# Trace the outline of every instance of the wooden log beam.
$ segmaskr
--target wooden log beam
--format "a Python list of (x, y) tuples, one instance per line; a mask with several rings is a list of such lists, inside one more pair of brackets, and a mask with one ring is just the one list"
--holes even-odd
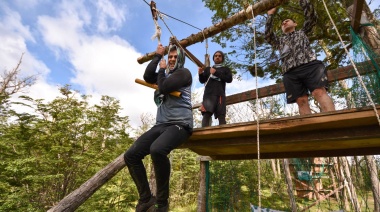
[(196, 57), (188, 50), (185, 48), (184, 49), (185, 53), (186, 51), (186, 56), (192, 60), (198, 67), (202, 67), (204, 69), (207, 67)]
[(351, 25), (353, 29), (355, 32), (359, 32), (359, 31), (361, 16), (363, 8), (364, 0), (354, 0), (354, 4)]
[[(262, 98), (279, 94), (284, 93), (285, 89), (283, 83), (279, 83), (264, 87), (258, 89), (250, 90), (243, 92), (231, 95), (226, 97), (226, 105), (229, 105), (256, 99), (256, 92), (258, 92), (258, 98)], [(353, 66), (349, 65), (351, 66), (342, 67), (328, 71), (327, 74), (329, 82), (332, 82), (350, 78), (357, 76), (356, 72), (354, 70)], [(359, 69), (358, 72), (362, 75), (367, 74), (368, 70), (363, 69)], [(363, 62), (365, 63), (355, 64), (359, 67), (366, 64), (371, 65), (371, 62)], [(193, 109), (196, 109), (200, 107), (201, 103), (197, 103), (193, 105)]]
[(126, 166), (124, 159), (124, 153), (118, 157), (112, 162), (104, 168), (95, 174), (94, 176), (84, 183), (78, 188), (65, 197), (59, 202), (55, 206), (48, 210), (48, 212), (61, 212), (63, 211), (70, 212), (74, 211), (88, 199), (94, 193), (103, 185), (109, 180), (113, 177), (122, 169)]
[[(210, 27), (206, 28), (199, 33), (193, 34), (188, 37), (181, 40), (179, 42), (182, 47), (186, 47), (196, 43), (201, 42), (205, 39), (213, 36), (217, 34), (238, 24), (244, 23), (248, 19), (252, 18), (252, 11), (255, 16), (264, 13), (271, 8), (276, 7), (287, 1), (288, 0), (263, 0), (253, 5), (251, 5), (246, 9), (242, 10), (228, 18)], [(148, 61), (152, 59), (156, 52), (150, 52), (142, 56), (137, 59), (138, 63), (141, 64)]]

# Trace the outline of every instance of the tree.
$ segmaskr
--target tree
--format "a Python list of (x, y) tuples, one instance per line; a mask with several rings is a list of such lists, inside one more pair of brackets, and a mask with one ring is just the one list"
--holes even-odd
[(29, 87), (34, 84), (36, 80), (36, 76), (30, 75), (32, 76), (20, 77), (20, 69), (19, 69), (22, 62), (22, 60), (23, 54), (22, 54), (16, 67), (10, 71), (4, 70), (2, 74), (0, 76), (0, 105), (2, 105), (4, 101), (12, 95), (23, 91), (24, 88)]
[[(5, 211), (14, 210), (28, 210), (45, 211), (84, 182), (98, 170), (106, 165), (125, 150), (125, 144), (130, 145), (132, 141), (126, 132), (129, 127), (128, 117), (122, 117), (118, 115), (120, 108), (119, 103), (116, 99), (103, 95), (100, 104), (91, 106), (88, 101), (90, 97), (84, 95), (78, 98), (78, 93), (71, 90), (68, 85), (60, 89), (62, 97), (58, 97), (50, 102), (46, 103), (39, 99), (35, 100), (25, 96), (21, 96), (27, 103), (23, 105), (35, 109), (34, 114), (12, 112), (13, 121), (9, 125), (4, 127), (0, 142), (1, 151), (0, 176), (1, 203), (0, 209)], [(104, 195), (94, 200), (99, 205), (109, 201), (110, 196)], [(92, 205), (90, 200), (88, 205)]]
[[(259, 72), (259, 76), (267, 77), (280, 81), (281, 73), (278, 61), (279, 60), (278, 53), (273, 51), (271, 47), (264, 41), (264, 26), (266, 19), (266, 15), (257, 15), (254, 22), (257, 33), (253, 34), (253, 30), (250, 24), (251, 20), (247, 20), (214, 36), (212, 40), (224, 47), (228, 47), (232, 50), (227, 54), (233, 58), (239, 58), (233, 62), (233, 66), (242, 74), (249, 72), (251, 73), (256, 61)], [(310, 38), (313, 47), (318, 55), (323, 54), (323, 50), (317, 41), (323, 41), (327, 46), (331, 53), (331, 57), (326, 57), (324, 61), (327, 65), (328, 70), (338, 67), (339, 65), (348, 63), (345, 52), (340, 43), (340, 40), (336, 33), (323, 5), (320, 0), (311, 0), (319, 17), (318, 21)], [(226, 2), (221, 0), (208, 1), (210, 0), (203, 0), (206, 7), (215, 12), (212, 18), (214, 24), (226, 19), (242, 9), (247, 7), (249, 1), (239, 0)], [(346, 21), (348, 17), (346, 9), (353, 1), (338, 0), (340, 1), (327, 1), (327, 6), (330, 11), (335, 11), (331, 15), (344, 41), (350, 41), (350, 32), (349, 30), (350, 22)], [(274, 24), (275, 31), (281, 33), (280, 24), (281, 20), (288, 18), (296, 19), (298, 26), (302, 26), (304, 18), (303, 13), (299, 5), (298, 1), (285, 1), (279, 8)], [(254, 58), (254, 35), (256, 38), (256, 53), (257, 59)]]

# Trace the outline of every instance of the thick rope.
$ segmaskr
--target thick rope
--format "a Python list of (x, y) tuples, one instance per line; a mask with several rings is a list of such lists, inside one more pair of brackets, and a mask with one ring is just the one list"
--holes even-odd
[[(158, 16), (163, 22), (170, 33), (174, 39), (177, 45), (181, 48), (191, 61), (195, 64), (197, 64), (193, 59), (184, 49), (180, 43), (174, 35), (172, 31), (170, 29), (168, 25), (167, 25), (160, 12), (157, 9)], [(204, 90), (211, 77), (211, 73), (207, 80), (203, 88), (203, 90)], [(208, 45), (207, 42), (207, 38), (206, 40), (206, 54), (207, 52)], [(203, 34), (203, 31), (202, 32)]]
[(252, 14), (252, 19), (251, 26), (253, 30), (254, 48), (254, 59), (255, 63), (254, 63), (255, 70), (255, 74), (256, 94), (256, 111), (257, 135), (257, 149), (258, 169), (258, 205), (260, 211), (261, 209), (261, 171), (260, 152), (260, 145), (259, 132), (260, 127), (258, 111), (259, 111), (259, 99), (257, 90), (258, 86), (257, 65), (256, 56), (256, 34), (255, 21), (255, 17), (253, 11), (254, 10), (251, 10)]
[(153, 19), (154, 21), (156, 30), (155, 33), (151, 38), (153, 41), (156, 37), (157, 39), (159, 44), (161, 44), (160, 38), (161, 36), (161, 28), (158, 24), (157, 20)]
[(184, 52), (192, 62), (196, 64), (196, 63), (192, 58), (191, 56), (187, 54), (187, 53), (184, 49), (180, 43), (174, 35), (164, 20), (160, 15), (161, 20), (162, 20), (172, 36), (176, 42), (177, 44)]
[(352, 58), (344, 44), (344, 43), (336, 26), (331, 16), (324, 0), (322, 0), (327, 13), (330, 19), (331, 23), (332, 23), (337, 34), (345, 51), (349, 58), (351, 63), (354, 68), (355, 71), (362, 86), (365, 91), (368, 98), (373, 108), (378, 121), (380, 127), (380, 119), (376, 106), (371, 97), (368, 90), (367, 90), (366, 86), (363, 81), (361, 76), (357, 69), (357, 68)]
[(157, 21), (159, 19), (156, 17), (161, 15), (158, 10), (157, 11), (156, 5), (154, 1), (151, 1), (151, 4), (149, 4), (150, 8), (151, 8), (152, 16), (155, 26), (156, 31), (155, 32), (155, 33), (151, 38), (153, 41), (156, 37), (157, 39), (159, 44), (161, 44), (160, 38), (161, 36), (161, 27), (159, 25)]
[[(204, 34), (203, 30), (202, 29), (202, 34), (205, 40), (205, 46), (206, 50), (205, 59), (205, 64), (203, 64), (207, 67), (211, 65), (210, 64), (208, 53), (208, 43), (207, 39)], [(211, 79), (212, 74), (210, 74), (207, 80), (204, 85), (203, 90), (204, 90), (206, 86), (209, 81), (210, 77)]]

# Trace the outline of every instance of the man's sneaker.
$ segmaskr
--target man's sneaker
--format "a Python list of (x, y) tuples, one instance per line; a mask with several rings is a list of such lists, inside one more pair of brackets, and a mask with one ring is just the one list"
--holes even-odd
[(156, 203), (154, 206), (154, 209), (151, 211), (156, 212), (168, 212), (169, 205), (163, 206), (164, 207), (159, 207), (158, 203), (157, 205)]
[(149, 201), (144, 203), (139, 201), (137, 205), (136, 206), (136, 212), (147, 212), (149, 208), (152, 208), (150, 207), (154, 206), (155, 202), (156, 202), (156, 198), (153, 196), (152, 196)]

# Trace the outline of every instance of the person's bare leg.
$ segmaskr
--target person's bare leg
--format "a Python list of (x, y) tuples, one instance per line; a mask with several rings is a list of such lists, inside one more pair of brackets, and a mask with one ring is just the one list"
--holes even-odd
[(316, 100), (320, 105), (322, 112), (333, 111), (335, 111), (335, 106), (331, 98), (327, 93), (326, 89), (323, 86), (322, 88), (318, 88), (313, 91), (312, 94)]
[(305, 96), (302, 96), (298, 98), (297, 97), (296, 103), (298, 104), (299, 110), (300, 115), (311, 114), (311, 111), (308, 100), (308, 96), (307, 95), (303, 95)]

